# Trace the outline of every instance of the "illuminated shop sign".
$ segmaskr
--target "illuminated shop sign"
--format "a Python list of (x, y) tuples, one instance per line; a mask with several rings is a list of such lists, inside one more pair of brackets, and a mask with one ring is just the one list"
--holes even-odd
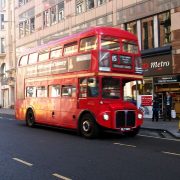
[(154, 77), (153, 79), (155, 84), (159, 84), (170, 83), (180, 83), (180, 75), (172, 75), (174, 76), (160, 77)]
[(165, 55), (155, 56), (143, 58), (142, 63), (144, 76), (154, 76), (163, 75), (172, 74), (172, 58), (171, 54), (167, 54)]

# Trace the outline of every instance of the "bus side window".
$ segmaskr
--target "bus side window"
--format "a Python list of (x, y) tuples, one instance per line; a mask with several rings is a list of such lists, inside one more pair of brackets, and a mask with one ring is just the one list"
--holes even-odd
[(26, 86), (26, 97), (36, 97), (36, 87), (32, 86), (28, 86), (27, 88)]
[(93, 77), (94, 78), (88, 78), (87, 94), (88, 97), (97, 97), (99, 94), (99, 89), (98, 85), (99, 87), (98, 80), (97, 79)]
[(78, 46), (77, 42), (72, 42), (74, 43), (71, 43), (64, 45), (64, 55), (69, 55), (77, 52), (78, 50)]
[(37, 87), (37, 97), (47, 97), (47, 90), (45, 86), (41, 86)]
[(32, 64), (37, 62), (38, 58), (38, 53), (33, 53), (29, 55), (29, 59), (28, 64)]
[(28, 55), (24, 55), (26, 56), (22, 56), (19, 63), (20, 66), (27, 65), (28, 59)]
[(40, 54), (39, 55), (39, 61), (44, 61), (49, 59), (49, 52), (44, 52)]
[(60, 97), (60, 85), (49, 85), (48, 87), (48, 91), (49, 97)]
[(50, 58), (53, 59), (54, 59), (58, 58), (62, 56), (62, 48), (58, 48), (60, 49), (56, 49), (54, 50), (52, 49), (50, 54)]
[(90, 37), (82, 39), (81, 38), (80, 45), (80, 51), (83, 52), (84, 51), (85, 52), (86, 51), (95, 50), (97, 46), (97, 38), (94, 36)]
[(87, 78), (80, 78), (79, 81), (79, 89), (80, 87), (79, 97), (82, 98), (87, 97)]

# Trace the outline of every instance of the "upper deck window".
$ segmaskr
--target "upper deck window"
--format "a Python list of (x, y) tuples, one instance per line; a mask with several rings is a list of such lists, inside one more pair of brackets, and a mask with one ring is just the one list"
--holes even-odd
[(83, 52), (81, 51), (86, 51), (95, 50), (97, 46), (97, 38), (94, 36), (90, 37), (89, 37), (82, 39), (81, 38), (80, 45), (80, 51)]
[(122, 40), (123, 44), (123, 50), (124, 52), (133, 53), (137, 54), (138, 52), (138, 46), (136, 42), (126, 40)]
[(44, 61), (49, 59), (49, 52), (44, 52), (40, 54), (39, 55), (39, 61)]
[(32, 64), (37, 62), (38, 57), (38, 53), (33, 53), (29, 55), (29, 59), (28, 64)]
[(72, 42), (74, 43), (66, 44), (64, 47), (64, 55), (69, 55), (77, 52), (78, 50), (78, 46), (77, 42)]
[(51, 59), (55, 59), (61, 57), (62, 55), (62, 48), (57, 49), (51, 50), (50, 57)]
[(108, 36), (102, 36), (101, 39), (101, 49), (111, 50), (118, 51), (120, 50), (120, 46), (119, 39), (114, 37)]
[(21, 66), (26, 65), (27, 65), (28, 57), (28, 55), (23, 56), (21, 57), (19, 65)]

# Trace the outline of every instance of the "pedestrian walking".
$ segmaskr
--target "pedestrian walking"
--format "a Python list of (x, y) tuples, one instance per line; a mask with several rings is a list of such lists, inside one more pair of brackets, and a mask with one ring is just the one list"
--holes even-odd
[(172, 102), (172, 98), (169, 92), (166, 92), (166, 95), (164, 99), (164, 120), (165, 122), (168, 118), (169, 121), (171, 121), (171, 116)]
[(155, 121), (153, 120), (158, 121), (159, 117), (159, 99), (157, 95), (155, 94), (154, 93), (153, 104), (152, 110), (153, 112), (152, 121)]

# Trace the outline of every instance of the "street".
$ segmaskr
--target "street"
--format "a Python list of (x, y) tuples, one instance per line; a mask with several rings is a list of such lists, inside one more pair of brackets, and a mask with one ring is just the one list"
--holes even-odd
[(139, 135), (134, 138), (130, 138), (112, 134), (106, 134), (98, 139), (90, 140), (80, 137), (74, 132), (53, 128), (38, 126), (34, 128), (29, 128), (25, 126), (25, 122), (16, 121), (12, 116), (6, 115), (0, 115), (0, 180), (49, 180), (58, 179), (71, 180), (129, 180), (133, 179), (144, 180), (170, 180), (179, 180), (180, 176), (180, 140), (176, 139), (166, 139)]

